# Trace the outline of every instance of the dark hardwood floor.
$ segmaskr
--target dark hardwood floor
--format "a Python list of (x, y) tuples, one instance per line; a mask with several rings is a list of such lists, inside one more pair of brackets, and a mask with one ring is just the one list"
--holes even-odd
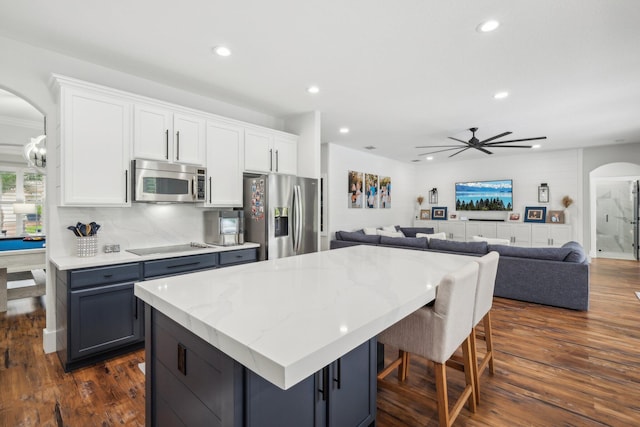
[[(486, 371), (481, 380), (481, 402), (476, 413), (472, 415), (465, 406), (455, 425), (484, 426), (640, 426), (640, 303), (633, 291), (640, 291), (640, 262), (597, 259), (591, 265), (591, 308), (587, 313), (496, 298), (492, 312), (496, 353), (496, 374), (492, 376)], [(38, 299), (10, 301), (9, 312), (0, 315), (0, 426), (89, 426), (144, 425), (144, 377), (137, 365), (144, 360), (144, 352), (140, 351), (67, 374), (63, 370), (55, 354), (43, 355), (41, 332), (45, 324), (44, 308)], [(430, 366), (413, 356), (408, 381), (400, 384), (393, 374), (378, 385), (378, 427), (437, 426), (434, 382)], [(450, 398), (462, 389), (463, 374), (449, 369)], [(392, 349), (387, 349), (388, 357), (396, 352)]]

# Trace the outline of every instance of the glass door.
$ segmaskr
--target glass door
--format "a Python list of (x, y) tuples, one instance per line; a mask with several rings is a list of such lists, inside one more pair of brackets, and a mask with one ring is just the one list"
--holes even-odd
[(601, 180), (596, 183), (596, 244), (598, 257), (637, 260), (638, 256), (638, 185), (638, 180), (622, 179), (618, 180)]

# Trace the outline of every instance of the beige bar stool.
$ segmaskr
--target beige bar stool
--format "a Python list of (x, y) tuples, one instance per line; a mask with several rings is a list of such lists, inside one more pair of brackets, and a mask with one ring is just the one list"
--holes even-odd
[[(421, 308), (379, 334), (377, 341), (401, 349), (399, 358), (382, 371), (377, 378), (381, 380), (397, 367), (402, 381), (406, 376), (409, 352), (434, 362), (439, 422), (442, 427), (450, 427), (466, 402), (473, 413), (476, 409), (475, 391), (470, 337), (472, 326), (476, 289), (478, 278), (478, 263), (471, 262), (457, 272), (445, 276), (438, 285), (435, 305)], [(466, 386), (450, 411), (447, 392), (446, 362), (461, 345), (464, 361)]]

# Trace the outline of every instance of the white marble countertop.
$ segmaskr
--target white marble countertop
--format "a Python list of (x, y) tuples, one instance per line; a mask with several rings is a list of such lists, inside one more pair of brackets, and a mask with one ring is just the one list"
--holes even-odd
[(412, 250), (361, 245), (351, 247), (141, 282), (135, 284), (135, 295), (243, 365), (283, 389), (287, 389), (321, 369), (435, 298), (435, 288), (445, 274), (455, 271), (477, 258), (467, 256)]
[(228, 246), (216, 246), (205, 248), (194, 248), (193, 250), (167, 253), (160, 253), (145, 255), (137, 255), (123, 250), (113, 253), (99, 253), (95, 256), (87, 257), (68, 256), (50, 257), (50, 261), (60, 270), (67, 270), (79, 268), (93, 267), (111, 265), (126, 263), (169, 258), (219, 252), (229, 251), (259, 247), (259, 244), (247, 242), (242, 245)]

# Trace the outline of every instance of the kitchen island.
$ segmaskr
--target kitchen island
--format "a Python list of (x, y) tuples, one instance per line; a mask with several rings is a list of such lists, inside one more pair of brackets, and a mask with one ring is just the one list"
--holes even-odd
[(465, 256), (382, 247), (356, 246), (347, 248), (147, 281), (135, 284), (135, 295), (146, 303), (147, 425), (163, 425), (163, 419), (169, 424), (241, 426), (278, 425), (330, 425), (341, 426), (372, 425), (375, 420), (375, 376), (376, 370), (375, 337), (382, 331), (435, 298), (436, 287), (444, 275), (457, 270), (475, 258)]

